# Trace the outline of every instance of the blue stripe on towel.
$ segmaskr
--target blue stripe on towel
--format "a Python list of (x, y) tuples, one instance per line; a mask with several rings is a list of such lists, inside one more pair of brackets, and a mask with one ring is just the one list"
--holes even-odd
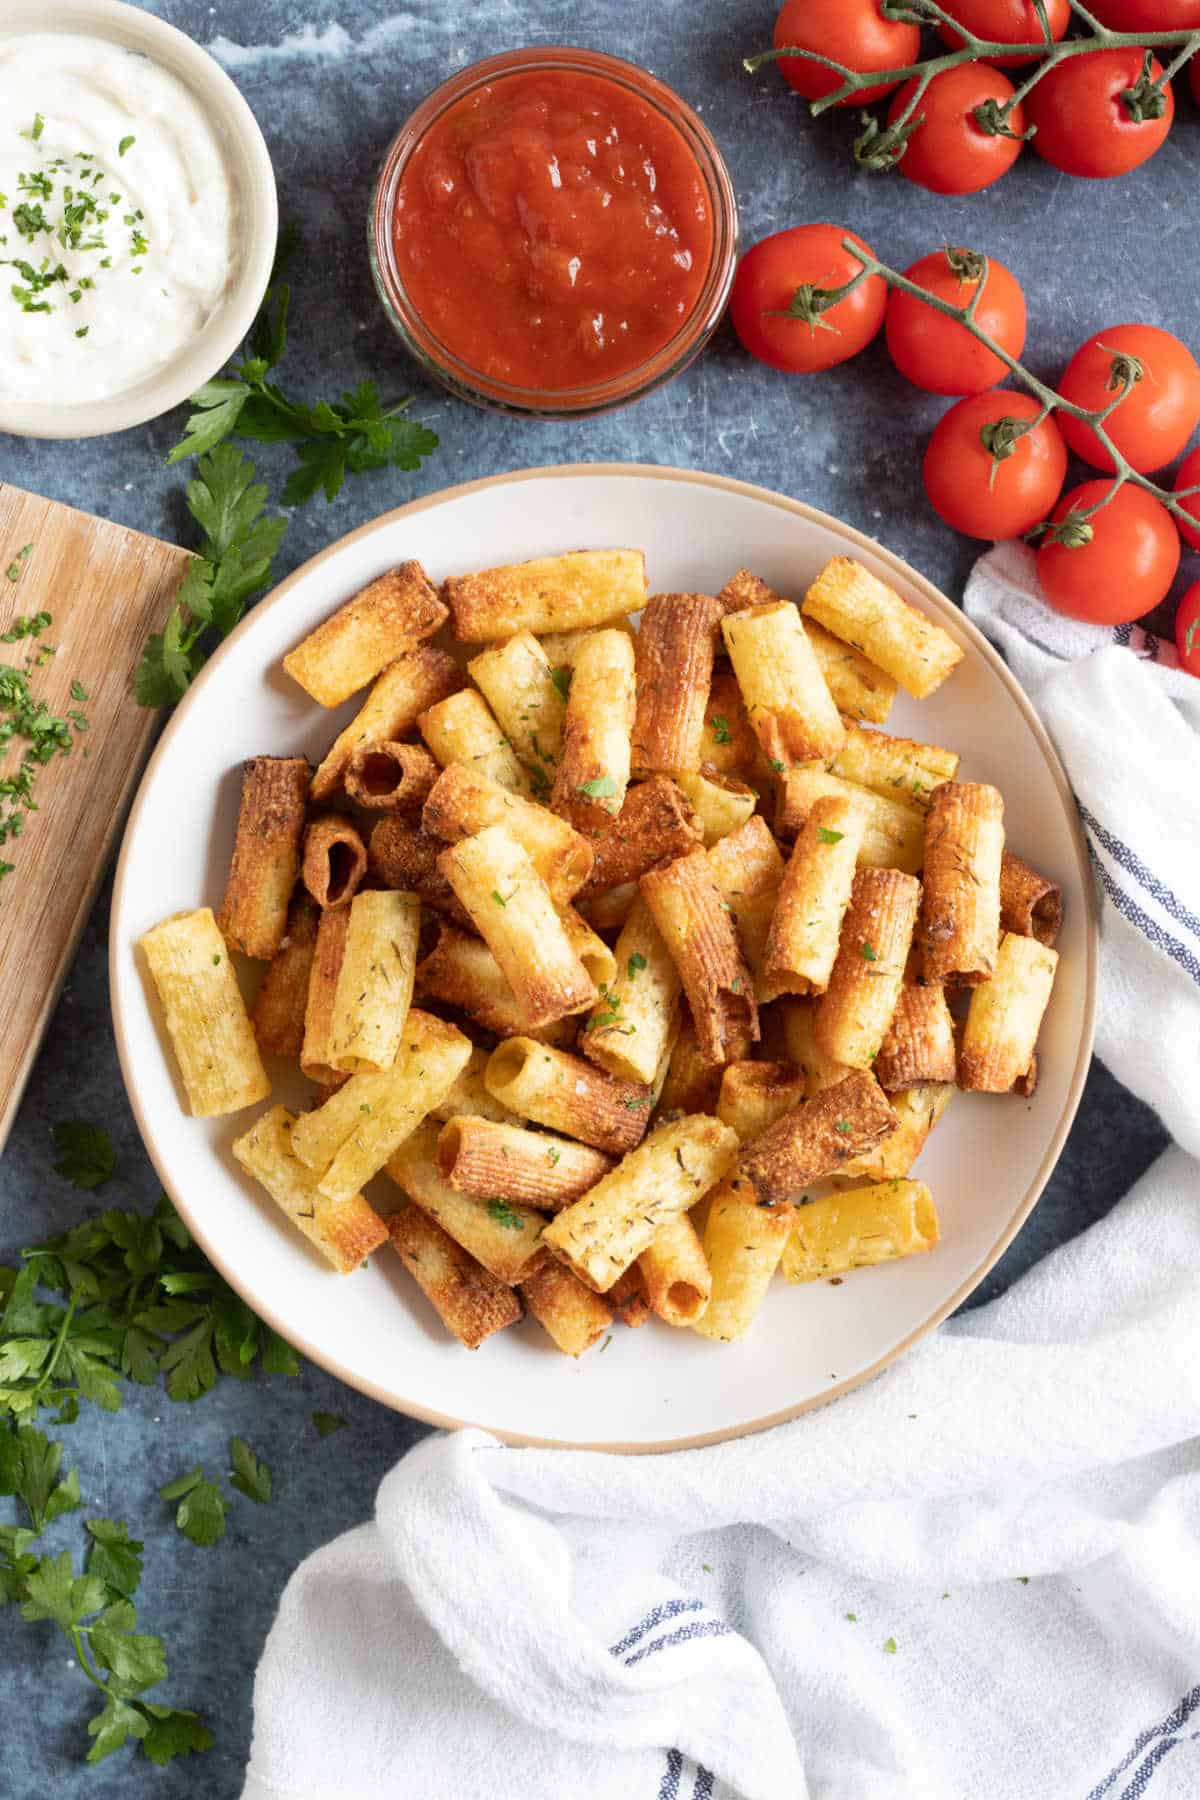
[(1160, 881), (1133, 850), (1107, 830), (1077, 798), (1077, 806), (1085, 825), (1111, 857), (1128, 873), (1134, 876), (1146, 890), (1174, 920), (1200, 938), (1200, 917), (1190, 911), (1165, 883)]
[(625, 1658), (626, 1667), (631, 1667), (648, 1657), (686, 1641), (733, 1634), (731, 1628), (722, 1621), (716, 1618), (703, 1621), (691, 1621), (664, 1637)]
[(1145, 935), (1150, 943), (1177, 962), (1200, 987), (1200, 960), (1183, 944), (1161, 928), (1138, 904), (1116, 885), (1089, 842), (1089, 854), (1102, 885), (1111, 902), (1124, 917)]
[(714, 1773), (699, 1765), (692, 1800), (711, 1800), (714, 1786)]
[(610, 1647), (610, 1655), (621, 1656), (643, 1638), (660, 1623), (684, 1613), (705, 1611), (704, 1603), (697, 1598), (687, 1599), (674, 1599), (656, 1606), (648, 1615), (621, 1640)]
[(683, 1757), (677, 1749), (670, 1749), (667, 1758), (667, 1766), (658, 1793), (657, 1800), (678, 1800), (683, 1764)]
[(1092, 1790), (1086, 1800), (1101, 1800), (1130, 1766), (1154, 1740), (1177, 1733), (1200, 1704), (1200, 1684), (1183, 1697), (1172, 1714), (1155, 1726), (1141, 1733), (1128, 1753), (1103, 1781)]

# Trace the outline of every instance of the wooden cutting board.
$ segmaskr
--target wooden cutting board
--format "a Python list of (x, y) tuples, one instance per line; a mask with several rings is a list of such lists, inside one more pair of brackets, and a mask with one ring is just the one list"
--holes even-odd
[[(39, 638), (0, 645), (0, 662), (28, 673), (33, 695), (60, 716), (77, 707), (90, 723), (68, 756), (57, 756), (37, 771), (34, 789), (38, 810), (28, 814), (22, 836), (0, 847), (0, 860), (16, 865), (0, 882), (0, 1151), (3, 1145), (158, 723), (158, 715), (134, 703), (131, 681), (147, 635), (161, 626), (190, 558), (187, 551), (0, 482), (0, 634), (9, 630), (15, 618), (48, 611), (53, 619)], [(22, 742), (15, 739), (0, 755), (0, 775), (11, 775), (21, 762)], [(25, 668), (42, 643), (56, 646), (56, 655), (39, 667)], [(73, 681), (87, 691), (86, 703), (71, 698)], [(15, 582), (6, 573), (16, 566), (21, 573)]]

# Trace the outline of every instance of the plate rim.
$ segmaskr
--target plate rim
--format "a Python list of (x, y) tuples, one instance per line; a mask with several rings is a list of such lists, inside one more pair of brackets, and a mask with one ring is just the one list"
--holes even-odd
[[(1027, 695), (996, 649), (961, 608), (896, 552), (831, 514), (767, 487), (704, 471), (649, 463), (584, 462), (531, 467), (440, 488), (365, 522), (304, 561), (258, 602), (212, 655), (171, 716), (144, 771), (124, 829), (111, 902), (108, 953), (110, 1011), (123, 1083), (143, 1146), (165, 1190), (206, 1258), (261, 1319), (302, 1355), (351, 1388), (396, 1412), (443, 1430), (480, 1429), (510, 1447), (577, 1450), (626, 1455), (650, 1455), (703, 1448), (772, 1429), (825, 1406), (875, 1378), (943, 1322), (975, 1290), (1016, 1237), (1038, 1201), (1059, 1158), (1076, 1115), (1091, 1064), (1096, 1025), (1099, 948), (1099, 920), (1087, 848), (1069, 780), (1051, 738)], [(760, 502), (835, 532), (891, 568), (919, 592), (939, 618), (951, 617), (1006, 687), (1034, 735), (1062, 801), (1085, 904), (1084, 1024), (1064, 1108), (1033, 1178), (1000, 1235), (956, 1290), (910, 1333), (867, 1368), (802, 1402), (727, 1428), (657, 1442), (581, 1441), (542, 1437), (444, 1413), (421, 1402), (391, 1393), (370, 1377), (352, 1376), (332, 1355), (316, 1351), (293, 1327), (243, 1293), (238, 1275), (210, 1245), (202, 1225), (181, 1200), (160, 1159), (132, 1077), (133, 1059), (118, 995), (118, 958), (128, 947), (118, 943), (117, 921), (123, 915), (128, 856), (148, 791), (184, 715), (237, 647), (254, 618), (264, 609), (276, 607), (321, 564), (350, 545), (401, 520), (487, 489), (537, 480), (596, 478), (668, 481), (714, 488)]]

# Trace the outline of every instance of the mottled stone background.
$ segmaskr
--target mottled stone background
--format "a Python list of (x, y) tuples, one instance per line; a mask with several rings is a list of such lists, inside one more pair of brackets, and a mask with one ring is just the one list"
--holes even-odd
[[(317, 500), (291, 524), (280, 573), (364, 520), (416, 494), (496, 471), (563, 461), (625, 459), (702, 468), (759, 482), (826, 508), (887, 542), (953, 595), (959, 593), (974, 551), (937, 522), (920, 493), (920, 446), (942, 403), (916, 394), (892, 369), (881, 346), (824, 378), (787, 381), (747, 361), (728, 330), (682, 379), (634, 409), (582, 424), (527, 424), (467, 411), (418, 379), (380, 316), (367, 269), (364, 224), (372, 174), (389, 139), (415, 101), (466, 60), (529, 42), (570, 42), (615, 50), (652, 68), (700, 108), (733, 167), (748, 242), (795, 221), (831, 219), (854, 227), (897, 267), (947, 239), (974, 244), (1005, 261), (1024, 283), (1031, 309), (1029, 361), (1051, 376), (1091, 331), (1137, 316), (1194, 336), (1197, 113), (1184, 91), (1174, 135), (1153, 163), (1117, 184), (1075, 183), (1028, 156), (1000, 186), (968, 200), (939, 200), (902, 181), (855, 174), (846, 159), (854, 123), (845, 116), (812, 126), (776, 75), (745, 76), (740, 55), (769, 41), (774, 9), (766, 0), (722, 0), (706, 7), (668, 0), (485, 0), (471, 7), (430, 0), (399, 8), (384, 0), (158, 0), (148, 7), (209, 45), (239, 83), (262, 124), (276, 163), (283, 213), (301, 228), (286, 384), (313, 398), (373, 376), (387, 395), (412, 390), (443, 446), (418, 477), (379, 475), (352, 484), (332, 508)], [(368, 1514), (379, 1477), (424, 1428), (377, 1407), (310, 1367), (297, 1379), (224, 1385), (194, 1409), (135, 1388), (115, 1418), (88, 1407), (68, 1435), (89, 1508), (126, 1517), (147, 1542), (143, 1621), (168, 1637), (171, 1699), (198, 1708), (218, 1732), (214, 1751), (161, 1772), (124, 1752), (93, 1771), (82, 1766), (89, 1695), (51, 1626), (28, 1627), (0, 1613), (0, 1666), (5, 1670), (0, 1785), (5, 1800), (63, 1797), (234, 1800), (249, 1744), (252, 1672), (285, 1580), (304, 1554)], [(98, 903), (0, 1169), (0, 1257), (80, 1217), (88, 1202), (52, 1173), (51, 1125), (65, 1116), (105, 1123), (119, 1149), (120, 1203), (150, 1205), (157, 1191), (124, 1098), (109, 1021), (105, 952), (108, 893)], [(976, 1299), (995, 1294), (1047, 1249), (1101, 1217), (1163, 1145), (1159, 1124), (1097, 1067), (1065, 1154), (1033, 1218)], [(0, 477), (170, 538), (186, 529), (180, 475), (163, 464), (182, 422), (178, 416), (117, 438), (81, 443), (0, 442)], [(201, 1550), (176, 1536), (156, 1487), (196, 1461), (221, 1471), (232, 1432), (246, 1436), (275, 1471), (276, 1501), (266, 1510), (236, 1498), (224, 1542)], [(309, 1418), (317, 1407), (344, 1414), (349, 1428), (319, 1443)], [(79, 1544), (78, 1515), (55, 1530), (56, 1542)], [(259, 464), (273, 478), (287, 459), (264, 451)]]

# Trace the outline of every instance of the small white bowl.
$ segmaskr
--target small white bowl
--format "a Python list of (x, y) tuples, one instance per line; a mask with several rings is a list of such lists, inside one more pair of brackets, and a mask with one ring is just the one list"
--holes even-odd
[(142, 55), (179, 78), (203, 104), (223, 148), (240, 207), (240, 260), (229, 290), (200, 333), (181, 354), (143, 380), (109, 398), (72, 405), (0, 401), (0, 432), (43, 439), (82, 438), (117, 432), (149, 422), (182, 403), (225, 365), (244, 339), (256, 315), (269, 282), (278, 235), (278, 203), (271, 157), (254, 115), (234, 83), (212, 57), (182, 31), (122, 0), (53, 0), (4, 0), (0, 26), (0, 41), (29, 32), (94, 35)]

